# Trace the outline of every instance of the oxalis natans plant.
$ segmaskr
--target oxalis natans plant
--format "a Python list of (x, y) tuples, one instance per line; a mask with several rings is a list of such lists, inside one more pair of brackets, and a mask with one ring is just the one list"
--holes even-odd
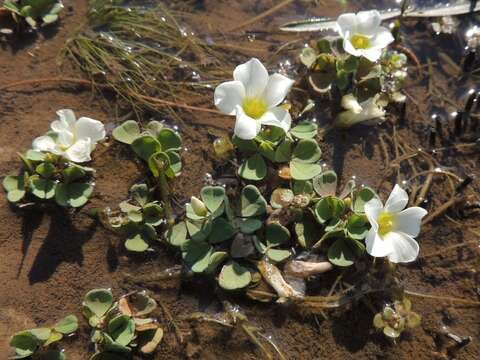
[(15, 349), (15, 355), (10, 358), (17, 359), (22, 359), (27, 358), (35, 360), (66, 360), (68, 356), (60, 349), (58, 349), (58, 342), (65, 336), (71, 336), (78, 328), (78, 321), (75, 315), (69, 315), (50, 327), (43, 327), (20, 331), (13, 335), (10, 340), (10, 346)]
[(21, 25), (23, 22), (29, 25), (31, 28), (36, 29), (40, 26), (46, 25), (57, 22), (59, 17), (59, 13), (63, 10), (64, 7), (61, 1), (57, 0), (4, 0), (2, 6), (0, 9), (11, 13), (14, 20)]
[(115, 300), (110, 289), (93, 289), (86, 294), (83, 303), (83, 313), (92, 329), (91, 338), (96, 353), (89, 358), (92, 360), (108, 360), (131, 359), (134, 351), (146, 354), (153, 353), (163, 338), (163, 331), (155, 318), (150, 317), (157, 307), (156, 301), (143, 291), (130, 293)]
[(166, 222), (168, 226), (172, 226), (174, 221), (169, 196), (169, 181), (180, 175), (182, 168), (181, 158), (179, 152), (181, 148), (181, 138), (178, 133), (157, 121), (150, 121), (142, 131), (138, 123), (132, 120), (128, 120), (113, 130), (112, 136), (118, 141), (129, 145), (133, 151), (144, 163), (152, 180), (142, 184), (133, 185), (130, 190), (130, 198), (119, 205), (120, 214), (108, 214), (108, 222), (112, 227), (120, 229), (126, 236), (125, 246), (129, 251), (142, 252), (150, 249), (150, 244), (158, 238), (156, 228)]
[(18, 154), (22, 162), (22, 166), (19, 175), (6, 176), (3, 181), (3, 186), (7, 194), (8, 201), (19, 207), (55, 203), (59, 206), (77, 208), (86, 204), (93, 191), (94, 186), (93, 179), (94, 169), (79, 164), (91, 161), (91, 153), (94, 149), (97, 142), (105, 139), (105, 130), (103, 124), (96, 120), (84, 117), (76, 119), (72, 110), (64, 109), (57, 112), (59, 118), (51, 123), (51, 130), (46, 134), (35, 139), (32, 144), (32, 148), (23, 154)]

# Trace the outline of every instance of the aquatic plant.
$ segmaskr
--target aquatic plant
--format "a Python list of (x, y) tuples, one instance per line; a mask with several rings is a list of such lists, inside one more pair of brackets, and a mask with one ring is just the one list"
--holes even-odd
[(173, 179), (181, 174), (182, 166), (181, 157), (179, 153), (182, 144), (180, 135), (175, 131), (165, 126), (161, 123), (157, 121), (150, 121), (142, 132), (138, 123), (133, 120), (128, 120), (113, 130), (112, 134), (113, 138), (122, 143), (128, 144), (136, 155), (144, 161), (154, 179), (161, 198), (166, 220), (169, 225), (173, 225), (173, 216), (169, 196), (169, 190), (168, 179)]
[(417, 258), (419, 251), (419, 246), (414, 238), (420, 233), (421, 221), (423, 217), (427, 214), (426, 210), (420, 207), (412, 207), (405, 209), (408, 202), (408, 194), (397, 184), (392, 191), (384, 206), (379, 199), (373, 199), (365, 204), (365, 213), (372, 227), (371, 228), (366, 238), (366, 248), (368, 253), (375, 257), (383, 257), (387, 256), (390, 262), (396, 263), (403, 262), (412, 262)]
[(58, 21), (59, 15), (64, 6), (60, 0), (4, 0), (3, 4), (3, 8), (11, 13), (13, 18), (16, 22), (25, 21), (32, 29), (37, 29), (38, 25), (47, 25)]
[(385, 305), (382, 312), (378, 313), (374, 316), (373, 323), (376, 328), (383, 331), (384, 335), (391, 339), (395, 339), (399, 337), (403, 331), (414, 328), (420, 325), (421, 321), (421, 317), (416, 313), (411, 310), (411, 302), (408, 298), (404, 298), (401, 301), (397, 300), (392, 304)]
[(261, 62), (257, 58), (253, 58), (247, 62), (236, 67), (233, 73), (234, 81), (224, 82), (216, 87), (214, 95), (214, 102), (216, 107), (224, 114), (236, 116), (236, 121), (234, 129), (234, 135), (240, 139), (245, 140), (250, 140), (255, 138), (261, 130), (261, 125), (267, 125), (279, 127), (286, 132), (290, 129), (291, 121), (291, 117), (288, 111), (285, 107), (279, 106), (288, 94), (294, 82), (295, 81), (277, 73), (269, 76), (267, 70)]
[(83, 313), (92, 328), (91, 340), (95, 346), (95, 354), (89, 359), (93, 360), (106, 359), (129, 359), (133, 350), (138, 349), (141, 353), (148, 354), (153, 353), (163, 337), (163, 330), (154, 318), (148, 317), (157, 307), (157, 302), (143, 291), (130, 293), (114, 301), (112, 292), (108, 289), (93, 289), (86, 294), (83, 303)]
[(77, 164), (92, 160), (90, 154), (95, 147), (96, 143), (105, 137), (105, 131), (102, 123), (96, 120), (81, 117), (77, 122), (72, 110), (61, 110), (57, 112), (60, 118), (52, 123), (50, 132), (34, 140), (32, 145), (33, 149), (28, 150), (25, 154), (18, 154), (22, 161), (23, 165), (21, 172), (18, 176), (6, 176), (3, 181), (3, 186), (7, 193), (7, 199), (20, 207), (43, 203), (53, 200), (62, 207), (81, 207), (87, 202), (93, 191), (92, 176), (96, 170)]
[(43, 327), (20, 331), (13, 335), (10, 340), (10, 346), (15, 349), (15, 354), (12, 358), (17, 359), (30, 358), (34, 359), (65, 360), (68, 358), (63, 351), (55, 349), (55, 344), (65, 336), (71, 336), (78, 328), (78, 321), (75, 315), (69, 315), (64, 318), (51, 327)]

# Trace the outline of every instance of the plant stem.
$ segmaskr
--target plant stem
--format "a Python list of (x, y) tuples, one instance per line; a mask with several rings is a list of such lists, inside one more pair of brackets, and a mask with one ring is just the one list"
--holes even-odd
[(166, 217), (167, 223), (169, 227), (173, 226), (175, 222), (169, 196), (170, 195), (168, 183), (165, 175), (164, 171), (159, 169), (159, 174), (157, 178), (157, 182), (160, 189), (160, 193), (164, 208)]
[(442, 296), (426, 294), (419, 293), (404, 289), (404, 293), (411, 296), (427, 298), (432, 299), (448, 301), (455, 302), (467, 305), (478, 306), (480, 306), (480, 301), (477, 301), (446, 296)]

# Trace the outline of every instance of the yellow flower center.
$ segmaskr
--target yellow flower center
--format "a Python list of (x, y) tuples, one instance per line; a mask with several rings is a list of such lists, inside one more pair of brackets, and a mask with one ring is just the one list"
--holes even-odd
[(392, 214), (387, 212), (382, 212), (379, 216), (377, 220), (379, 226), (379, 230), (378, 231), (381, 236), (385, 235), (393, 230), (394, 226), (394, 218)]
[(370, 39), (367, 37), (363, 35), (355, 34), (350, 39), (350, 41), (355, 48), (358, 49), (366, 49), (370, 47)]
[(267, 105), (265, 101), (263, 99), (259, 98), (248, 98), (248, 97), (244, 99), (242, 106), (245, 113), (245, 114), (254, 119), (259, 119), (267, 110)]

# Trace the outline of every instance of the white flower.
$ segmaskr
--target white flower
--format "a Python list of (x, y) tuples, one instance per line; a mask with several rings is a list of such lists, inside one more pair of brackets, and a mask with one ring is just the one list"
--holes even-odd
[(57, 111), (59, 119), (52, 122), (51, 126), (51, 131), (46, 135), (34, 139), (32, 146), (33, 150), (44, 152), (50, 152), (54, 154), (62, 156), (71, 161), (79, 163), (90, 161), (91, 157), (90, 155), (96, 146), (97, 142), (105, 138), (106, 134), (104, 126), (101, 122), (87, 117), (82, 117), (76, 120), (74, 112), (70, 108)]
[(381, 22), (381, 18), (380, 13), (376, 10), (370, 11), (363, 11), (356, 14), (350, 13), (340, 15), (337, 21), (337, 30), (343, 39), (343, 46), (345, 51), (350, 54), (358, 57), (363, 56), (373, 62), (377, 61), (380, 57), (384, 48), (394, 41), (392, 34), (387, 28), (380, 26)]
[(290, 129), (291, 121), (291, 117), (288, 111), (280, 106), (293, 85), (294, 81), (278, 73), (269, 76), (267, 70), (258, 59), (253, 58), (246, 63), (237, 66), (233, 73), (234, 81), (225, 82), (221, 84), (215, 89), (214, 102), (218, 109), (224, 114), (236, 116), (236, 122), (234, 130), (234, 134), (241, 139), (249, 140), (255, 138), (261, 129), (261, 125), (269, 125), (279, 127), (286, 131)]
[(191, 196), (191, 200), (190, 204), (194, 212), (197, 216), (204, 217), (208, 215), (208, 211), (206, 207), (202, 201), (196, 197), (195, 196)]
[(398, 184), (393, 189), (384, 207), (380, 200), (374, 198), (365, 204), (365, 213), (371, 225), (371, 228), (366, 238), (366, 248), (368, 253), (375, 257), (383, 257), (387, 256), (390, 261), (394, 263), (405, 263), (414, 261), (417, 257), (419, 252), (419, 245), (414, 238), (420, 233), (421, 219), (428, 213), (425, 209), (418, 207), (412, 207), (405, 209), (408, 202), (408, 195)]
[(361, 103), (360, 104), (353, 94), (347, 94), (342, 97), (341, 105), (347, 110), (339, 113), (335, 121), (335, 125), (339, 127), (346, 128), (350, 127), (358, 123), (363, 122), (370, 121), (374, 119), (383, 119), (386, 113), (384, 109), (376, 103), (380, 96), (377, 95)]

